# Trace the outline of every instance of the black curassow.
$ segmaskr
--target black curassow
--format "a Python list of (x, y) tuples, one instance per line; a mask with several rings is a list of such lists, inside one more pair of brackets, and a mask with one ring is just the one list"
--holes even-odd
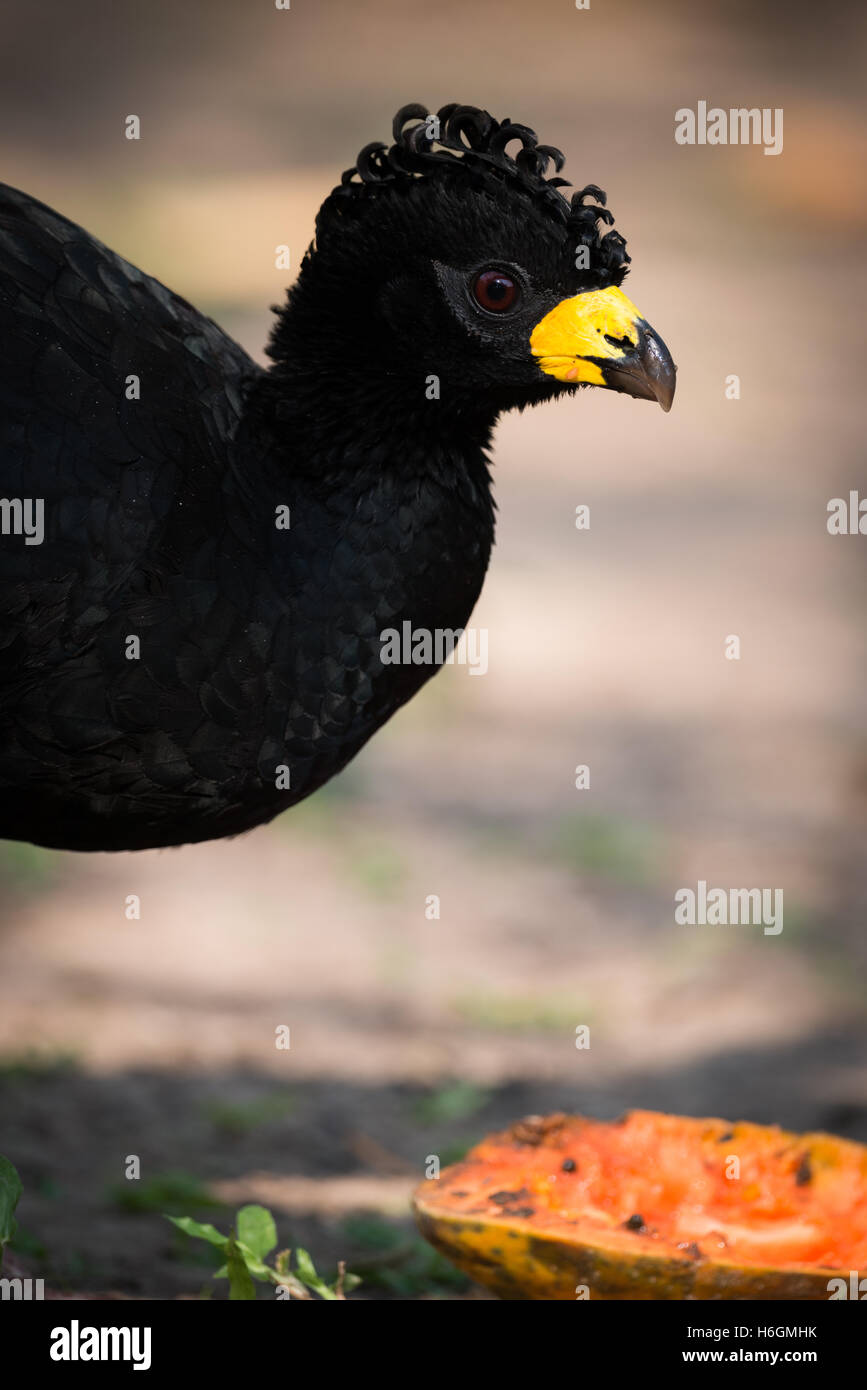
[(317, 214), (315, 238), (276, 322), (264, 371), (210, 320), (57, 213), (21, 192), (0, 186), (0, 837), (77, 850), (119, 850), (166, 846), (236, 834), (268, 820), (330, 779), (438, 667), (383, 661), (382, 634), (389, 629), (463, 629), (480, 592), (494, 535), (487, 450), (497, 415), (590, 384), (671, 405), (676, 371), (664, 345), (620, 289), (629, 258), (595, 185), (565, 199), (559, 150), (538, 143), (533, 131), (467, 106), (446, 106), (435, 116), (412, 104), (395, 117), (393, 145), (368, 145)]

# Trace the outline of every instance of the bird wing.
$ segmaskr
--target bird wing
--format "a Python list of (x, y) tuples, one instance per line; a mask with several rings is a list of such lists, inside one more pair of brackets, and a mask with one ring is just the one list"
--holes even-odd
[(139, 594), (142, 605), (161, 576), (150, 573), (156, 555), (163, 564), (182, 563), (182, 544), (173, 544), (172, 529), (183, 526), (183, 507), (214, 506), (226, 465), (226, 451), (240, 415), (245, 381), (261, 372), (238, 345), (188, 303), (102, 245), (87, 232), (29, 196), (0, 183), (0, 689), (27, 689), (28, 680), (86, 649), (115, 592)]

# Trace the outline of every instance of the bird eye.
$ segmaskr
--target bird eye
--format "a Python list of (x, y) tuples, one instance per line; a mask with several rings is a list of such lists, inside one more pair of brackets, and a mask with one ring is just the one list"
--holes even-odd
[(481, 272), (476, 276), (472, 284), (472, 294), (477, 304), (487, 312), (498, 314), (506, 312), (513, 307), (517, 301), (519, 292), (517, 282), (500, 270), (489, 269)]

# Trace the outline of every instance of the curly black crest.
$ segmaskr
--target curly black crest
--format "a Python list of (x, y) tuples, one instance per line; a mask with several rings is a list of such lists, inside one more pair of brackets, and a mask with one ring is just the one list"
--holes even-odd
[[(530, 194), (566, 226), (569, 239), (576, 247), (587, 246), (594, 272), (608, 283), (621, 283), (630, 259), (623, 236), (611, 230), (600, 236), (599, 224), (611, 225), (615, 219), (606, 206), (606, 193), (593, 183), (574, 193), (569, 200), (559, 191), (570, 183), (559, 175), (565, 161), (562, 152), (553, 146), (540, 143), (533, 129), (507, 119), (500, 123), (479, 107), (450, 103), (433, 115), (422, 104), (410, 103), (398, 110), (393, 122), (393, 145), (373, 141), (360, 151), (355, 166), (343, 173), (340, 183), (326, 203), (332, 208), (346, 199), (358, 200), (375, 197), (385, 190), (405, 188), (416, 179), (443, 176), (498, 178)], [(516, 142), (521, 146), (512, 156), (507, 149)], [(591, 205), (584, 204), (587, 197), (596, 200)], [(547, 177), (552, 165), (555, 175)]]

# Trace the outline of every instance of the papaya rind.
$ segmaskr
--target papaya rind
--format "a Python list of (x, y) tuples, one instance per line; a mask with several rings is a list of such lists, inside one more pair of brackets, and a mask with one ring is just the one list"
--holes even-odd
[[(449, 1188), (473, 1186), (493, 1150), (556, 1145), (564, 1127), (601, 1124), (581, 1116), (532, 1117), (482, 1141), (464, 1160), (444, 1170), (438, 1179), (425, 1179), (414, 1192), (413, 1207), (419, 1229), (428, 1241), (476, 1282), (508, 1300), (662, 1300), (827, 1301), (845, 1271), (835, 1267), (755, 1263), (701, 1253), (672, 1254), (671, 1246), (653, 1248), (649, 1238), (637, 1234), (634, 1249), (606, 1247), (604, 1239), (579, 1238), (521, 1220), (521, 1214), (449, 1210)], [(825, 1168), (833, 1168), (844, 1153), (854, 1153), (867, 1179), (867, 1147), (823, 1133), (792, 1135), (776, 1127), (739, 1122), (734, 1127), (724, 1120), (658, 1116), (662, 1120), (682, 1120), (704, 1132), (716, 1130), (725, 1138), (752, 1134), (780, 1142), (794, 1142)], [(630, 1112), (636, 1117), (655, 1118), (650, 1112)], [(641, 1250), (639, 1242), (648, 1238), (648, 1249)]]
[(447, 1258), (479, 1284), (507, 1300), (575, 1301), (584, 1287), (590, 1300), (676, 1301), (689, 1300), (749, 1300), (813, 1301), (829, 1299), (828, 1281), (840, 1278), (840, 1269), (788, 1270), (697, 1258), (675, 1259), (667, 1255), (637, 1254), (626, 1260), (622, 1251), (611, 1253), (588, 1243), (566, 1243), (554, 1234), (519, 1229), (502, 1220), (474, 1220), (445, 1214), (427, 1201), (420, 1190), (413, 1198), (414, 1215), (422, 1235)]

